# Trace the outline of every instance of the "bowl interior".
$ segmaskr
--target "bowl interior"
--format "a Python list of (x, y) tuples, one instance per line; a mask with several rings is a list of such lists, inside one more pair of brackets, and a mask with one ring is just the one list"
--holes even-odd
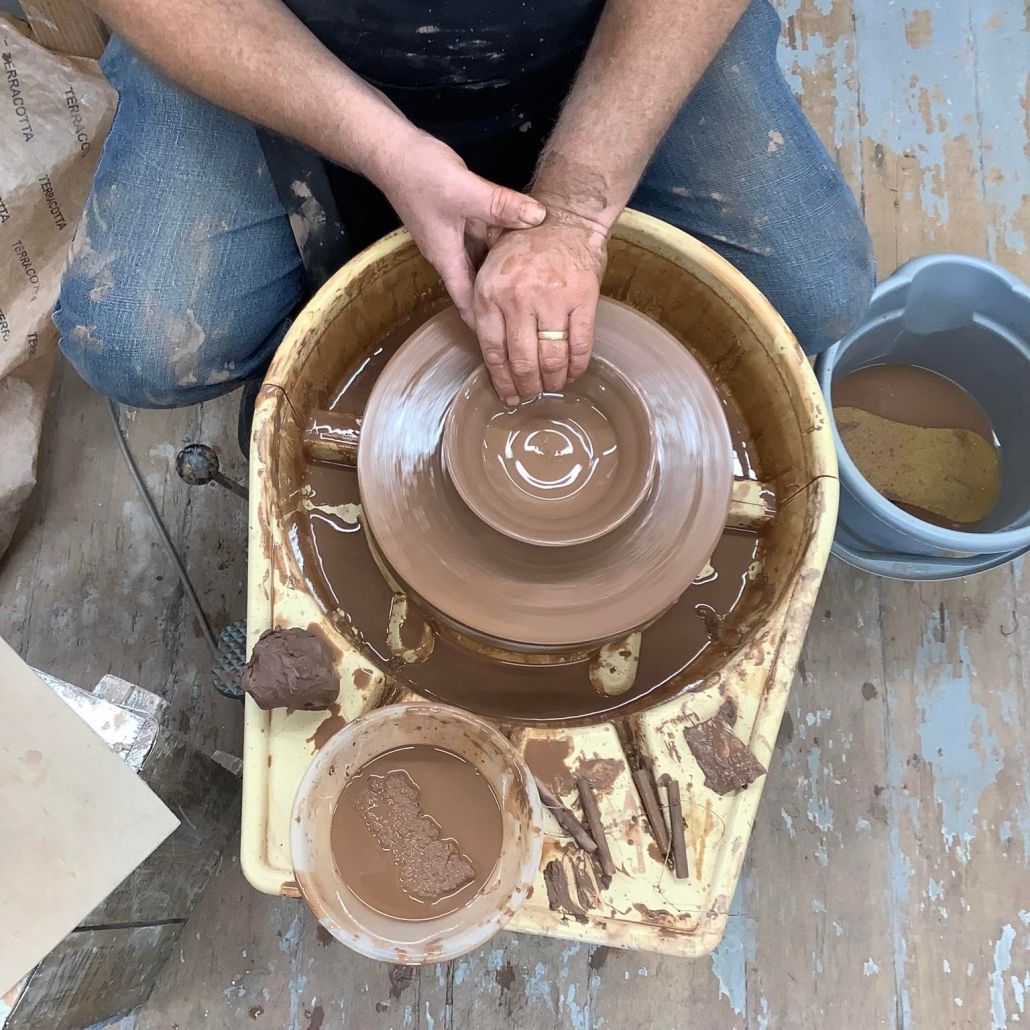
[(656, 457), (654, 432), (648, 406), (637, 388), (609, 361), (595, 357), (586, 373), (560, 393), (547, 393), (512, 408), (505, 405), (495, 393), (484, 365), (475, 370), (459, 389), (446, 415), (443, 437), (443, 464), (463, 501), (482, 521), (511, 538), (543, 546), (573, 545), (597, 539), (623, 523), (642, 501), (653, 479)]
[[(507, 740), (485, 722), (457, 709), (425, 701), (385, 707), (358, 718), (332, 737), (309, 766), (296, 795), (291, 826), (291, 857), (300, 889), (321, 924), (341, 942), (367, 956), (385, 961), (414, 964), (449, 960), (481, 945), (502, 927), (524, 901), (538, 870), (543, 838), (539, 801), (524, 761)], [(330, 836), (333, 814), (344, 785), (364, 765), (385, 752), (414, 744), (429, 744), (464, 758), (482, 774), (498, 800), (502, 818), (502, 846), (499, 862), (478, 893), (461, 909), (426, 920), (392, 919), (364, 903), (339, 874)]]

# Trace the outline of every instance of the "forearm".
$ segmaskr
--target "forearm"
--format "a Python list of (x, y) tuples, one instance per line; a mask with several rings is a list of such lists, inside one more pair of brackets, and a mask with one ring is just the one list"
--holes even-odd
[(554, 211), (571, 213), (607, 231), (622, 212), (660, 139), (747, 6), (747, 0), (608, 0), (591, 45), (557, 124), (541, 158), (532, 193)]
[(279, 0), (87, 0), (110, 27), (171, 78), (198, 95), (247, 118), (305, 143), (334, 161), (378, 181), (390, 163), (390, 153), (417, 131), (393, 105), (330, 53)]

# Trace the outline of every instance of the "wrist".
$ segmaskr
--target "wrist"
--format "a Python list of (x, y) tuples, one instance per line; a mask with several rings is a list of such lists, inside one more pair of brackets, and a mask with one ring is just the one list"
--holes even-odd
[(528, 194), (543, 204), (547, 210), (547, 217), (544, 224), (558, 225), (581, 232), (599, 245), (605, 245), (617, 215), (608, 218), (604, 212), (600, 213), (578, 209), (576, 204), (567, 195), (533, 187)]
[(391, 105), (381, 116), (371, 121), (376, 130), (371, 133), (365, 152), (356, 170), (386, 194), (416, 151), (425, 133), (418, 129)]
[(530, 193), (561, 219), (601, 233), (607, 238), (623, 207), (613, 196), (614, 191), (603, 173), (587, 164), (571, 160), (554, 151), (548, 151), (543, 157)]

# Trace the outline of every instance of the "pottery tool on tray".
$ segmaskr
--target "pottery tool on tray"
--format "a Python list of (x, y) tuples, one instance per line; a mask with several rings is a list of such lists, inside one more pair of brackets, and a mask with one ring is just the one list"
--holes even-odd
[(636, 214), (624, 219), (612, 240), (592, 376), (562, 394), (505, 410), (486, 387), (475, 342), (448, 306), (439, 282), (404, 234), (389, 238), (348, 265), (295, 322), (258, 397), (252, 452), (249, 641), (273, 626), (319, 633), (332, 650), (341, 691), (326, 711), (261, 710), (248, 699), (242, 856), (245, 875), (264, 891), (297, 894), (288, 835), (297, 784), (352, 719), (395, 702), (441, 701), (485, 718), (504, 733), (543, 789), (545, 842), (532, 895), (509, 923), (514, 929), (693, 955), (713, 947), (723, 926), (792, 671), (829, 545), (837, 482), (825, 410), (793, 339), (759, 293), (700, 243)]

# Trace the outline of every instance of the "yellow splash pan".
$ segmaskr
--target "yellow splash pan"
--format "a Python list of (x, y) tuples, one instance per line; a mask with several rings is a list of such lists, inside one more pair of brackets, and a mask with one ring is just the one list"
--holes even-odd
[[(568, 748), (565, 764), (574, 773), (583, 761), (609, 757), (623, 763), (610, 789), (597, 797), (617, 871), (608, 889), (597, 890), (590, 865), (556, 823), (551, 821), (535, 891), (509, 926), (515, 930), (682, 956), (699, 956), (713, 949), (722, 936), (761, 794), (764, 775), (737, 794), (719, 795), (710, 789), (684, 738), (684, 727), (712, 717), (729, 698), (738, 709), (733, 731), (767, 767), (830, 548), (838, 505), (837, 465), (827, 413), (813, 372), (790, 331), (760, 291), (719, 255), (685, 233), (641, 213), (626, 212), (613, 233), (603, 291), (652, 317), (695, 352), (718, 387), (731, 397), (749, 428), (762, 485), (776, 496), (775, 513), (769, 518), (752, 483), (736, 488), (730, 524), (764, 526), (758, 602), (741, 643), (688, 692), (650, 702), (626, 717), (637, 749), (653, 760), (655, 777), (670, 773), (681, 784), (690, 876), (678, 880), (656, 853), (614, 723), (503, 727), (518, 748), (542, 737)], [(406, 232), (398, 231), (378, 242), (342, 268), (307, 305), (280, 346), (257, 401), (251, 449), (248, 603), (248, 649), (270, 627), (319, 627), (336, 648), (341, 679), (340, 716), (348, 721), (389, 700), (418, 700), (380, 668), (354, 686), (354, 670), (375, 667), (348, 636), (342, 613), (325, 611), (308, 589), (290, 537), (300, 503), (301, 436), (308, 414), (326, 405), (346, 366), (414, 316), (431, 314), (445, 302), (443, 287)], [(288, 846), (290, 812), (296, 788), (316, 749), (310, 739), (327, 713), (263, 711), (246, 698), (241, 861), (249, 882), (265, 893), (298, 896)], [(555, 859), (563, 865), (579, 913), (549, 908), (542, 870)], [(573, 785), (562, 799), (577, 812), (580, 805)]]

